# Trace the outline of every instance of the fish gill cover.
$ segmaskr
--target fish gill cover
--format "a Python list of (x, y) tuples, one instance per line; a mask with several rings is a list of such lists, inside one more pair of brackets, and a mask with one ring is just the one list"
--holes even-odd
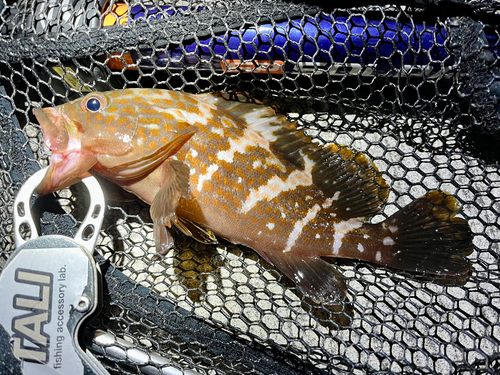
[[(0, 2), (0, 109), (1, 211), (0, 265), (13, 253), (12, 204), (20, 185), (40, 166), (48, 165), (50, 155), (33, 108), (58, 106), (92, 92), (136, 88), (159, 88), (196, 94), (210, 92), (243, 92), (300, 124), (297, 133), (304, 131), (318, 143), (342, 145), (367, 156), (380, 173), (390, 192), (384, 205), (369, 221), (379, 224), (422, 196), (441, 189), (460, 202), (459, 217), (466, 220), (472, 233), (471, 273), (460, 279), (402, 271), (355, 260), (338, 260), (333, 264), (346, 280), (347, 299), (325, 305), (306, 296), (290, 279), (250, 249), (220, 239), (218, 244), (202, 244), (177, 232), (176, 246), (164, 255), (157, 255), (149, 205), (103, 181), (108, 203), (105, 221), (96, 250), (105, 274), (103, 311), (88, 326), (90, 348), (110, 373), (137, 373), (175, 368), (186, 373), (228, 374), (307, 373), (497, 373), (500, 338), (498, 246), (500, 239), (499, 76), (500, 61), (498, 3), (493, 1), (400, 1), (386, 2), (348, 1), (337, 7), (311, 2), (239, 1), (121, 2), (37, 0)], [(85, 191), (78, 184), (35, 201), (42, 234), (74, 234), (85, 213)], [(121, 355), (131, 343), (148, 355), (144, 361)], [(99, 341), (99, 329), (112, 333), (111, 341)]]

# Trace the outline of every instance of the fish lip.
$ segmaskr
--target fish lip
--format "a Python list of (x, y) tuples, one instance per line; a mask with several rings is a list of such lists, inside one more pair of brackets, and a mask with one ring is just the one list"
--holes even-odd
[(69, 119), (56, 107), (52, 108), (33, 108), (33, 113), (41, 127), (44, 134), (44, 143), (51, 151), (61, 151), (67, 148), (69, 139), (67, 124)]
[(36, 192), (41, 195), (49, 194), (74, 184), (82, 180), (80, 177), (72, 177), (72, 173), (68, 173), (69, 177), (62, 179), (55, 178), (57, 174), (61, 175), (65, 175), (64, 171), (68, 166), (72, 165), (72, 160), (80, 157), (80, 152), (60, 153), (53, 152), (50, 160), (49, 167), (41, 181), (37, 187)]
[(35, 107), (35, 108), (32, 109), (33, 113), (35, 116), (38, 122), (42, 127), (43, 130), (45, 124), (48, 122), (52, 122), (49, 117), (44, 110), (45, 109)]
[(53, 116), (49, 117), (49, 116), (45, 110), (41, 108), (33, 108), (33, 114), (34, 114), (44, 133), (44, 136), (46, 139), (47, 135), (46, 131), (50, 128), (55, 126), (54, 122), (54, 118)]
[(55, 187), (52, 182), (55, 171), (54, 165), (52, 161), (52, 156), (50, 162), (49, 167), (46, 172), (40, 183), (38, 185), (35, 190), (38, 194), (43, 195), (49, 194), (55, 191)]
[[(54, 159), (54, 152), (53, 152), (50, 159), (49, 166), (43, 178), (36, 189), (37, 194), (45, 195), (55, 191), (55, 187), (52, 182), (54, 174), (56, 170), (54, 166), (56, 163)], [(55, 126), (53, 122), (49, 117), (44, 109), (40, 108), (33, 108), (32, 111), (38, 122), (41, 127), (44, 134), (44, 144), (51, 150), (50, 141), (48, 138), (48, 129)]]

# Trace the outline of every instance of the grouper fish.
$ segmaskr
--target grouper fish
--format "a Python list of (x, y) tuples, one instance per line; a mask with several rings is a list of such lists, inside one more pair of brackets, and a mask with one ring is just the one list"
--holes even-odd
[(157, 251), (165, 254), (173, 245), (172, 226), (203, 243), (216, 243), (218, 237), (252, 248), (294, 282), (303, 293), (320, 303), (342, 300), (347, 294), (345, 278), (327, 258), (350, 258), (399, 269), (435, 275), (462, 275), (470, 271), (468, 256), (472, 251), (471, 231), (465, 219), (456, 216), (460, 208), (457, 200), (446, 192), (432, 191), (412, 202), (382, 222), (371, 224), (369, 219), (382, 210), (390, 190), (383, 176), (365, 154), (338, 144), (319, 145), (306, 136), (283, 116), (259, 102), (236, 95), (228, 96), (220, 93), (194, 94), (156, 89), (125, 89), (100, 93), (95, 92), (74, 101), (52, 108), (35, 108), (34, 113), (43, 130), (45, 144), (52, 152), (49, 167), (37, 190), (41, 194), (50, 193), (73, 184), (91, 171), (116, 184), (150, 204)]

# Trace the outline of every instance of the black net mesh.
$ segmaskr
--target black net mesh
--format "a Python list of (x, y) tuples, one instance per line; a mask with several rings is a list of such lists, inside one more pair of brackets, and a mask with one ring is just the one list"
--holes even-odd
[[(348, 281), (349, 301), (325, 307), (305, 297), (294, 284), (254, 252), (225, 242), (207, 246), (185, 238), (165, 256), (156, 256), (148, 205), (130, 197), (111, 197), (96, 251), (105, 275), (104, 308), (88, 327), (89, 347), (110, 373), (270, 374), (406, 372), (411, 373), (495, 373), (499, 372), (500, 300), (499, 280), (500, 202), (499, 140), (500, 54), (499, 4), (494, 1), (469, 1), (347, 2), (326, 8), (317, 4), (259, 1), (151, 3), (137, 1), (121, 3), (92, 0), (0, 1), (0, 114), (1, 212), (0, 261), (2, 266), (14, 250), (12, 212), (13, 199), (22, 183), (35, 171), (49, 162), (40, 127), (31, 112), (33, 107), (55, 106), (93, 91), (138, 87), (171, 89), (196, 93), (212, 91), (246, 91), (300, 122), (307, 133), (319, 141), (340, 143), (367, 154), (383, 174), (392, 191), (383, 212), (371, 220), (379, 222), (430, 190), (441, 189), (458, 198), (473, 233), (472, 275), (463, 283), (420, 276), (355, 261), (336, 262)], [(85, 190), (78, 185), (37, 201), (42, 233), (74, 234), (85, 213)]]

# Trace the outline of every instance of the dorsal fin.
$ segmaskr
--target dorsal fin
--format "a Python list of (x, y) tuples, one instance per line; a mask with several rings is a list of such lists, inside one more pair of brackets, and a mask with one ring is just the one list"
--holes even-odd
[(369, 217), (379, 212), (382, 206), (387, 200), (390, 190), (382, 175), (368, 157), (363, 153), (354, 151), (348, 147), (331, 144), (324, 148), (320, 149), (314, 154), (313, 159), (316, 163), (316, 167), (312, 170), (313, 181), (324, 191), (330, 196), (334, 196), (340, 191), (338, 202), (342, 202), (344, 206), (346, 217)]
[(318, 144), (314, 143), (292, 124), (288, 124), (279, 127), (272, 133), (276, 140), (271, 142), (271, 147), (284, 158), (295, 165), (300, 169), (310, 168), (314, 184), (320, 188), (327, 196), (334, 198), (339, 211), (338, 218), (369, 217), (379, 212), (381, 207), (386, 201), (389, 193), (389, 189), (381, 173), (364, 153), (354, 151), (349, 147), (330, 144), (324, 147)]
[(260, 102), (243, 93), (229, 93), (215, 92), (217, 93), (200, 94), (196, 96), (201, 99), (216, 106), (230, 115), (243, 121), (243, 122), (254, 130), (259, 131), (258, 126), (262, 124), (269, 126), (269, 123), (279, 122), (283, 123), (286, 120), (284, 116), (277, 116), (274, 110), (270, 107), (264, 105)]

